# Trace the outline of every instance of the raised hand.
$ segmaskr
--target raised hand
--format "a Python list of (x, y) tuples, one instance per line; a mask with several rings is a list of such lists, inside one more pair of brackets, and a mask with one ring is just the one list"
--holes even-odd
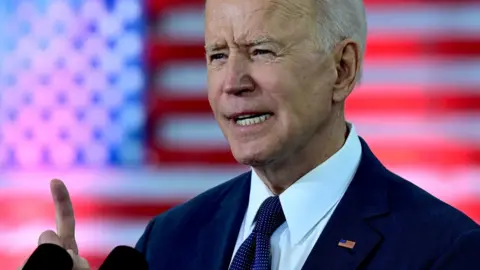
[(74, 270), (89, 270), (90, 268), (88, 262), (83, 258), (78, 255), (79, 253), (78, 247), (75, 238), (75, 220), (73, 208), (69, 193), (64, 183), (59, 180), (52, 180), (50, 185), (51, 192), (55, 207), (56, 219), (56, 232), (49, 230), (43, 232), (39, 237), (38, 244), (50, 243), (58, 245), (64, 248), (71, 256), (74, 262)]
[(52, 196), (54, 202), (56, 217), (56, 222), (57, 234), (61, 242), (61, 246), (67, 250), (71, 250), (78, 255), (78, 247), (75, 238), (75, 220), (73, 206), (67, 189), (65, 185), (62, 181), (58, 180), (52, 180), (50, 184), (50, 188)]

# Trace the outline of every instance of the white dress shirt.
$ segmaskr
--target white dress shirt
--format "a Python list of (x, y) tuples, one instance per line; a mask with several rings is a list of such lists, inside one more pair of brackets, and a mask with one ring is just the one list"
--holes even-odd
[[(279, 196), (286, 220), (274, 233), (271, 237), (272, 263), (272, 270), (297, 270), (301, 269), (340, 200), (343, 196), (357, 169), (361, 156), (362, 151), (360, 141), (353, 125), (349, 125), (350, 131), (345, 143), (340, 150), (327, 160), (302, 177)], [(273, 194), (252, 169), (251, 185), (249, 197), (249, 203), (237, 240), (232, 260), (240, 246), (251, 233), (255, 225), (254, 218), (262, 202)]]

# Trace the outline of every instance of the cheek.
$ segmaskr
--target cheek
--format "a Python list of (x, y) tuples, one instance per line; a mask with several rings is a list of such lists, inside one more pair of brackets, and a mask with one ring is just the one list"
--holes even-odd
[(327, 72), (318, 68), (309, 60), (306, 60), (302, 63), (287, 62), (260, 66), (251, 74), (255, 74), (255, 79), (260, 89), (274, 101), (276, 108), (281, 120), (281, 123), (290, 129), (302, 123), (311, 123), (322, 117), (329, 108), (331, 90), (329, 88), (329, 77)]
[(292, 130), (298, 128), (297, 126), (305, 116), (305, 105), (302, 101), (305, 97), (302, 88), (300, 75), (291, 70), (284, 67), (280, 67), (271, 65), (260, 68), (251, 74), (255, 74), (255, 80), (259, 88), (264, 92), (261, 94), (267, 96), (272, 103), (273, 108), (278, 117), (279, 121), (277, 126), (278, 130)]
[(257, 85), (264, 95), (266, 95), (277, 100), (281, 100), (288, 99), (290, 95), (294, 93), (295, 90), (296, 80), (291, 71), (283, 67), (276, 64), (264, 64), (264, 65), (256, 67), (252, 70), (252, 76)]
[(207, 90), (208, 100), (211, 107), (214, 112), (216, 112), (216, 107), (217, 107), (219, 103), (219, 99), (221, 98), (222, 87), (223, 81), (221, 74), (218, 74), (218, 72), (213, 72), (209, 71), (208, 73), (207, 80)]

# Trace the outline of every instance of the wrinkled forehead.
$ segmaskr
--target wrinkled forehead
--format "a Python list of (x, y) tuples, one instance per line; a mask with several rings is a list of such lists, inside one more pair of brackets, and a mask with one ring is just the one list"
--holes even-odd
[(313, 18), (314, 9), (312, 3), (315, 0), (207, 0), (205, 18), (205, 33), (207, 39), (220, 33), (235, 35), (247, 35), (253, 32), (264, 32), (275, 33), (288, 32), (298, 28), (299, 24), (304, 24), (307, 18)]

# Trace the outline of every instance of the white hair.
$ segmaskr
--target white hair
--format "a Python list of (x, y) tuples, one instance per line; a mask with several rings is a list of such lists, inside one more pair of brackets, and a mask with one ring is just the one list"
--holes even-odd
[[(360, 47), (360, 65), (363, 61), (366, 49), (367, 29), (366, 14), (363, 0), (314, 0), (317, 2), (318, 10), (317, 14), (318, 34), (320, 45), (328, 51), (331, 51), (337, 43), (345, 39), (351, 39), (358, 43)], [(361, 77), (361, 72), (359, 77)]]

